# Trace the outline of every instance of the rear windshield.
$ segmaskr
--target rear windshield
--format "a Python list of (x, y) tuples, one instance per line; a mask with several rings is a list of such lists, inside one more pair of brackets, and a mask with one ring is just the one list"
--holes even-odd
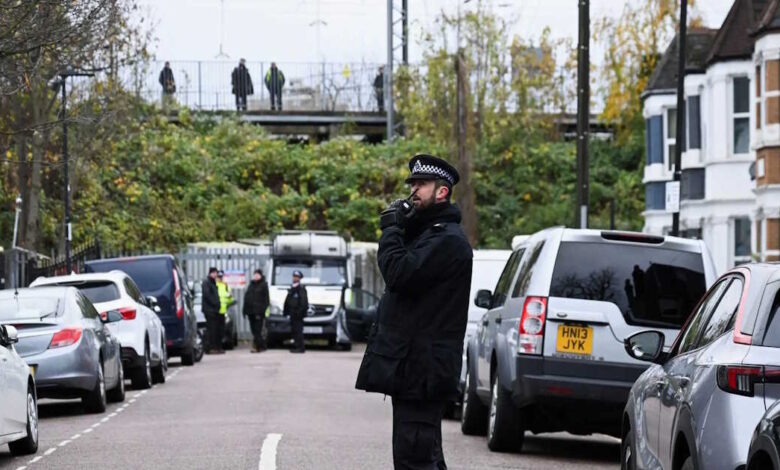
[(706, 289), (706, 283), (701, 254), (679, 251), (657, 247), (628, 245), (612, 243), (563, 242), (558, 253), (549, 296), (611, 302), (618, 306), (628, 324), (633, 325), (680, 328)]
[(108, 272), (112, 270), (119, 270), (123, 271), (133, 279), (141, 291), (145, 294), (151, 293), (159, 291), (165, 286), (173, 282), (172, 268), (169, 268), (169, 260), (163, 259), (141, 259), (137, 260), (117, 261), (106, 262), (90, 263), (87, 266), (87, 271), (96, 272)]
[(97, 303), (108, 302), (120, 299), (120, 292), (117, 286), (112, 281), (90, 281), (90, 282), (66, 284), (62, 285), (71, 285), (81, 291), (93, 304)]
[(60, 307), (60, 297), (53, 297), (36, 295), (32, 296), (18, 295), (20, 296), (7, 295), (0, 298), (0, 321), (9, 321), (25, 319), (52, 318), (59, 315)]

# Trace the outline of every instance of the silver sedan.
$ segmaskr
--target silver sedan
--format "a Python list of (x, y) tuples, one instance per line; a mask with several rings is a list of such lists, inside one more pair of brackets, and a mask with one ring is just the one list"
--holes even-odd
[(107, 401), (123, 401), (125, 393), (119, 342), (111, 334), (104, 324), (121, 320), (121, 314), (111, 311), (103, 321), (89, 300), (74, 287), (43, 287), (0, 291), (0, 324), (14, 325), (18, 331), (18, 342), (15, 346), (18, 353), (31, 368), (35, 377), (38, 398), (81, 399), (86, 411), (98, 413), (105, 411)]

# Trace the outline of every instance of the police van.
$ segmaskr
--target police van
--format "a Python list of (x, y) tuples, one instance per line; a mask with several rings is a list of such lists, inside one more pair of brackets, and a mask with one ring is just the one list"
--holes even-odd
[(292, 273), (300, 270), (303, 274), (302, 284), (306, 287), (310, 307), (304, 320), (304, 336), (306, 340), (320, 340), (332, 347), (343, 349), (351, 349), (351, 342), (347, 327), (346, 313), (342, 306), (345, 289), (354, 285), (354, 265), (347, 240), (336, 232), (330, 231), (283, 231), (272, 237), (271, 244), (271, 252), (267, 277), (269, 283), (270, 309), (267, 320), (268, 346), (277, 346), (291, 338), (291, 328), (289, 316), (284, 315), (283, 309), (286, 296), (292, 281)]

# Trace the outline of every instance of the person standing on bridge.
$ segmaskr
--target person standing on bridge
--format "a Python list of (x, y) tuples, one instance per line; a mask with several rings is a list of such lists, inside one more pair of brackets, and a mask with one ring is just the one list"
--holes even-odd
[(283, 73), (277, 66), (275, 62), (272, 62), (271, 67), (267, 72), (265, 78), (265, 84), (270, 94), (271, 110), (282, 110), (282, 92), (285, 82), (285, 78)]
[(243, 309), (243, 314), (249, 320), (253, 338), (253, 346), (251, 352), (256, 353), (266, 351), (266, 346), (263, 337), (263, 326), (265, 319), (265, 313), (270, 304), (268, 284), (264, 278), (261, 270), (258, 269), (254, 271), (252, 280), (245, 294)]
[(305, 353), (304, 336), (303, 330), (304, 319), (308, 311), (309, 306), (307, 292), (301, 282), (303, 275), (301, 271), (297, 270), (293, 272), (293, 283), (289, 290), (285, 300), (283, 314), (290, 317), (291, 332), (294, 345), (290, 352), (297, 353)]
[(221, 338), (217, 336), (218, 333), (219, 313), (221, 305), (218, 287), (216, 282), (218, 271), (216, 267), (210, 267), (208, 277), (202, 282), (202, 310), (207, 322), (206, 354), (213, 354), (218, 353), (219, 346), (221, 346)]
[(158, 80), (162, 88), (162, 105), (164, 110), (168, 109), (173, 101), (173, 97), (176, 91), (176, 87), (173, 72), (170, 66), (170, 62), (166, 61), (164, 67), (160, 72)]
[(247, 95), (254, 95), (254, 91), (251, 76), (246, 66), (246, 62), (244, 58), (241, 58), (238, 66), (234, 68), (231, 75), (232, 93), (235, 95), (237, 111), (247, 111)]
[(374, 80), (373, 85), (377, 102), (378, 110), (380, 113), (384, 112), (384, 66), (380, 66), (377, 74)]
[(472, 250), (460, 225), (461, 213), (457, 206), (450, 203), (452, 188), (459, 180), (458, 171), (444, 160), (430, 155), (417, 155), (408, 163), (411, 174), (406, 181), (412, 191), (410, 198), (394, 201), (380, 216), (381, 235), (378, 252), (378, 265), (386, 284), (386, 290), (379, 304), (377, 319), (370, 332), (367, 347), (357, 376), (356, 389), (391, 395), (393, 410), (393, 431), (392, 444), (395, 469), (446, 470), (442, 446), (441, 424), (446, 403), (457, 398), (463, 339), (467, 323), (472, 264)]

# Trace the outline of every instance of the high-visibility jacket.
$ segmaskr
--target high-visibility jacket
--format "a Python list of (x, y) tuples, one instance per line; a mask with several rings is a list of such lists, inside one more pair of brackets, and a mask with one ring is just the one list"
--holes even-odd
[(223, 282), (217, 281), (217, 284), (220, 301), (220, 308), (219, 313), (223, 315), (227, 314), (228, 307), (232, 305), (235, 301), (231, 293), (229, 286)]

